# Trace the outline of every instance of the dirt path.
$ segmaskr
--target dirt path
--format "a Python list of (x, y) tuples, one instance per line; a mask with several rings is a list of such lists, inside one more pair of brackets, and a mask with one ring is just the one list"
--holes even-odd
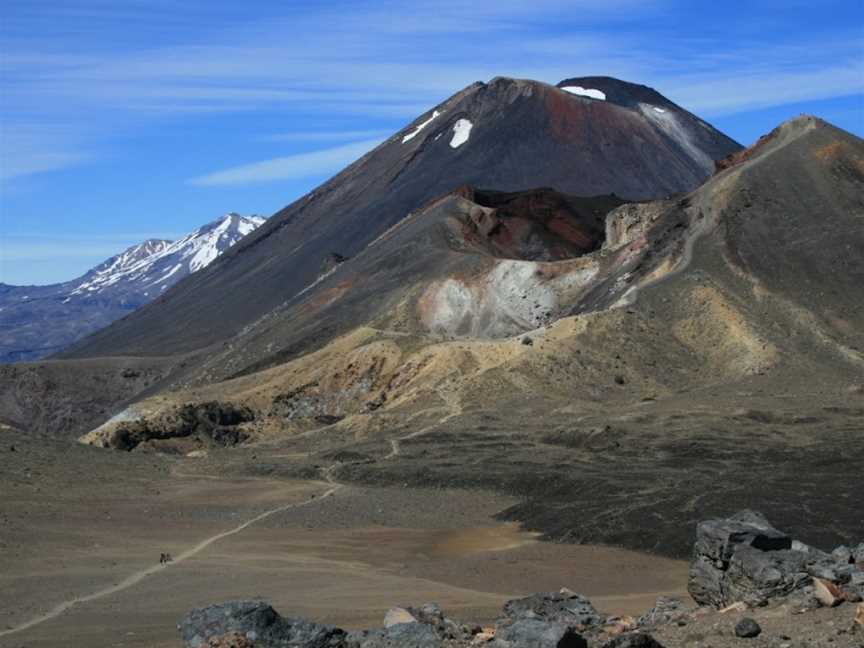
[(59, 604), (47, 612), (11, 628), (0, 631), (0, 637), (8, 636), (28, 629), (57, 617), (74, 606), (115, 594), (134, 586), (147, 577), (158, 573), (191, 558), (218, 541), (241, 532), (245, 529), (271, 516), (288, 510), (305, 506), (318, 500), (332, 495), (343, 486), (328, 480), (333, 486), (319, 496), (314, 496), (300, 502), (284, 505), (270, 509), (226, 531), (210, 536), (177, 556), (172, 562), (154, 565), (146, 569), (135, 572), (113, 586), (107, 587), (87, 595), (70, 599)]
[[(130, 588), (149, 576), (159, 573), (196, 555), (214, 543), (222, 539), (239, 533), (250, 526), (273, 515), (292, 509), (302, 507), (320, 499), (330, 496), (342, 489), (344, 485), (336, 481), (334, 475), (341, 464), (336, 463), (323, 470), (321, 475), (330, 486), (320, 497), (312, 497), (299, 503), (288, 504), (270, 509), (233, 528), (209, 537), (180, 554), (170, 563), (154, 565), (146, 569), (135, 572), (113, 586), (107, 587), (87, 595), (70, 599), (60, 603), (47, 612), (6, 630), (0, 631), (0, 637), (8, 636), (28, 629), (57, 617), (76, 605), (103, 598)], [(390, 440), (391, 452), (382, 459), (387, 460), (400, 454), (399, 442), (421, 436), (461, 413), (461, 406), (455, 402), (448, 402), (448, 412), (436, 422), (404, 436)], [(202, 475), (183, 475), (201, 479)]]

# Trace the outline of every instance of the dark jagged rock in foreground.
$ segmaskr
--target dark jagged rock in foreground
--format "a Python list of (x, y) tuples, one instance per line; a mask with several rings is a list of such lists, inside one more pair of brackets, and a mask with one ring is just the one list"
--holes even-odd
[(810, 604), (815, 596), (832, 597), (828, 602), (844, 600), (858, 602), (864, 597), (864, 542), (853, 550), (842, 546), (829, 554), (794, 540), (788, 535), (774, 528), (761, 514), (746, 510), (724, 520), (709, 520), (699, 524), (690, 571), (688, 589), (695, 602), (720, 607), (742, 602), (750, 606), (763, 606), (771, 601), (797, 593)]
[(256, 646), (267, 648), (285, 646), (302, 646), (308, 648), (342, 648), (345, 644), (346, 633), (340, 629), (304, 620), (281, 617), (271, 606), (262, 602), (252, 601), (236, 601), (191, 611), (178, 627), (183, 639), (190, 648), (200, 648), (207, 645), (211, 639), (231, 634), (239, 635)]
[[(592, 608), (587, 600), (577, 595), (548, 594), (508, 603), (494, 630), (461, 624), (447, 618), (436, 604), (428, 603), (417, 608), (395, 608), (388, 613), (383, 628), (350, 632), (304, 620), (282, 617), (264, 601), (234, 601), (191, 611), (177, 626), (187, 647), (223, 646), (230, 640), (241, 640), (256, 648), (281, 648), (289, 646), (299, 648), (456, 648), (474, 645), (489, 644), (490, 648), (588, 648), (588, 643), (581, 633), (582, 629), (597, 630), (606, 619), (595, 614), (580, 619), (591, 623), (575, 623), (559, 613), (565, 608), (553, 605), (571, 598), (577, 600), (579, 606)], [(552, 610), (547, 604), (553, 602)]]
[[(668, 646), (690, 646), (707, 636), (698, 633), (708, 626), (714, 631), (710, 646), (735, 646), (737, 641), (764, 636), (763, 629), (755, 618), (760, 608), (771, 607), (772, 624), (785, 617), (787, 632), (809, 628), (805, 638), (779, 635), (752, 646), (793, 646), (786, 641), (801, 639), (800, 646), (821, 646), (816, 618), (809, 624), (807, 615), (822, 607), (831, 608), (846, 602), (860, 602), (864, 591), (864, 542), (854, 548), (838, 547), (831, 555), (801, 544), (773, 527), (761, 514), (747, 509), (727, 519), (704, 521), (699, 526), (690, 579), (690, 591), (696, 601), (709, 607), (694, 608), (674, 599), (659, 598), (655, 606), (640, 618), (606, 616), (598, 612), (588, 599), (569, 590), (531, 595), (506, 602), (494, 628), (461, 624), (446, 617), (437, 604), (391, 609), (384, 619), (384, 628), (350, 632), (300, 619), (283, 618), (264, 601), (234, 601), (191, 611), (177, 626), (188, 648), (402, 648), (464, 648), (483, 645), (494, 648), (663, 648), (668, 635)], [(860, 647), (864, 641), (864, 606), (860, 605), (839, 625), (835, 624), (826, 642), (833, 646)], [(836, 592), (837, 600), (825, 599), (825, 592)]]

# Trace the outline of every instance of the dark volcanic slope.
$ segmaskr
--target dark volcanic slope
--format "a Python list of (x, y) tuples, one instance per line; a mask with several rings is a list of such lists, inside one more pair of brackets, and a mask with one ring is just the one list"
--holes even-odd
[[(585, 196), (614, 194), (631, 199), (654, 198), (693, 189), (713, 171), (713, 160), (739, 150), (739, 145), (667, 100), (643, 87), (609, 79), (601, 81), (608, 100), (580, 96), (539, 82), (497, 78), (488, 83), (477, 83), (459, 92), (308, 195), (282, 210), (242, 245), (144, 309), (77, 345), (66, 357), (187, 352), (222, 342), (314, 283), (322, 263), (333, 252), (350, 258), (413, 210), (462, 184), (512, 192), (547, 185), (566, 193)], [(641, 96), (655, 103), (638, 103)]]
[[(443, 334), (445, 328), (435, 323), (435, 304), (429, 304), (424, 313), (422, 290), (454, 276), (483, 278), (500, 261), (565, 261), (558, 266), (578, 265), (583, 255), (598, 249), (603, 241), (602, 226), (606, 213), (623, 203), (615, 196), (575, 197), (545, 189), (506, 193), (484, 191), (464, 186), (431, 202), (383, 234), (356, 256), (338, 266), (308, 290), (250, 327), (228, 347), (211, 352), (192, 372), (196, 382), (249, 373), (310, 350), (351, 329), (372, 322), (409, 331), (432, 329)], [(501, 310), (499, 300), (491, 299), (467, 311), (452, 327), (462, 334), (499, 337), (532, 328), (550, 319), (551, 310), (535, 308), (536, 295), (528, 295), (531, 285), (521, 289), (516, 309)]]

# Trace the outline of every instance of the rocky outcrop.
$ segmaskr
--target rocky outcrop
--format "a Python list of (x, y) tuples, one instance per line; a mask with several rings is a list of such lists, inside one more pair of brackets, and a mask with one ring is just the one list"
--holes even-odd
[(401, 623), (382, 629), (366, 630), (349, 634), (344, 644), (345, 648), (399, 648), (405, 646), (410, 646), (418, 648), (444, 648), (444, 640), (429, 626), (417, 622), (413, 623)]
[(381, 628), (350, 632), (301, 619), (283, 617), (264, 601), (232, 601), (191, 611), (177, 626), (187, 648), (422, 648), (465, 648), (482, 645), (492, 648), (586, 648), (590, 645), (612, 648), (663, 648), (644, 632), (633, 632), (632, 622), (625, 634), (610, 631), (609, 619), (599, 613), (587, 598), (566, 590), (553, 593), (543, 593), (509, 601), (505, 606), (495, 628), (465, 625), (448, 618), (436, 603), (427, 603), (418, 607), (397, 607), (387, 611)]
[(573, 628), (563, 623), (551, 622), (542, 619), (524, 618), (503, 627), (496, 633), (496, 638), (491, 645), (495, 648), (587, 648), (588, 644), (585, 638)]
[[(283, 617), (264, 601), (233, 601), (193, 610), (179, 623), (178, 629), (187, 648), (208, 648), (212, 645), (220, 647), (234, 645), (252, 648), (392, 648), (442, 648), (468, 645), (479, 628), (473, 629), (455, 622), (445, 616), (437, 604), (428, 603), (418, 607), (394, 608), (385, 616), (383, 628), (351, 632), (298, 618)], [(572, 644), (561, 644), (562, 648)]]
[(556, 592), (534, 594), (524, 598), (512, 600), (506, 603), (503, 609), (503, 617), (498, 621), (499, 628), (523, 620), (540, 620), (547, 623), (560, 624), (578, 629), (586, 629), (602, 625), (607, 619), (599, 613), (587, 598), (565, 589)]
[(793, 594), (806, 598), (815, 594), (826, 599), (859, 600), (864, 592), (864, 574), (855, 562), (855, 555), (844, 548), (829, 554), (797, 541), (775, 528), (760, 513), (744, 510), (727, 519), (711, 520), (700, 523), (697, 528), (697, 538), (690, 567), (688, 589), (695, 602), (720, 608), (740, 601), (750, 606), (762, 606), (774, 599), (781, 599)]
[(497, 620), (495, 640), (492, 644), (495, 648), (515, 648), (519, 647), (542, 648), (581, 648), (588, 645), (582, 633), (586, 630), (600, 628), (606, 621), (606, 617), (599, 614), (588, 599), (564, 588), (558, 592), (540, 593), (509, 601), (504, 605), (501, 617)]
[(640, 239), (663, 214), (669, 203), (662, 201), (656, 201), (647, 203), (628, 203), (609, 212), (605, 220), (605, 240), (602, 247), (606, 250), (615, 250)]
[(346, 631), (298, 618), (287, 618), (280, 616), (266, 601), (234, 601), (193, 610), (187, 614), (177, 627), (187, 648), (204, 648), (211, 639), (223, 637), (230, 634), (239, 635), (257, 648), (283, 648), (289, 646), (301, 646), (305, 648), (342, 648), (346, 645)]
[(255, 414), (250, 408), (217, 401), (190, 403), (152, 415), (137, 415), (131, 410), (118, 415), (80, 439), (81, 443), (129, 451), (141, 447), (159, 447), (160, 442), (181, 439), (194, 439), (197, 443), (227, 447), (234, 446), (247, 440), (248, 436), (241, 426), (254, 420)]

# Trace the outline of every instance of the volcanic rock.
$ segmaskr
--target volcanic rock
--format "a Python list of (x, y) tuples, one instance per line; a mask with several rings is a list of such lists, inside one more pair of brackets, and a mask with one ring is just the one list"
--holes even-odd
[(736, 625), (734, 629), (735, 635), (740, 638), (754, 638), (761, 634), (762, 629), (758, 623), (753, 619), (748, 617), (743, 617)]
[(346, 637), (345, 648), (402, 648), (408, 646), (415, 648), (440, 648), (444, 647), (444, 641), (430, 626), (419, 623), (401, 623), (382, 629), (367, 630), (351, 633)]
[(187, 648), (202, 648), (212, 638), (235, 633), (254, 643), (255, 648), (281, 648), (285, 646), (302, 646), (306, 648), (344, 648), (346, 633), (340, 629), (297, 618), (287, 618), (280, 616), (267, 602), (248, 600), (244, 601), (233, 601), (192, 610), (179, 622), (178, 629)]
[(503, 608), (503, 620), (499, 620), (499, 626), (509, 622), (513, 622), (525, 619), (538, 619), (546, 622), (562, 624), (582, 629), (600, 625), (605, 621), (605, 617), (601, 616), (588, 599), (581, 595), (565, 590), (557, 592), (534, 594), (524, 598), (508, 601)]
[(170, 440), (194, 438), (200, 442), (205, 442), (224, 447), (234, 446), (246, 440), (248, 435), (237, 427), (254, 419), (254, 413), (247, 407), (214, 401), (206, 401), (201, 403), (187, 403), (175, 409), (164, 411), (154, 417), (142, 417), (130, 412), (118, 416), (90, 433), (86, 441), (95, 445), (129, 451), (145, 444), (151, 445)]
[(762, 515), (752, 511), (743, 511), (725, 520), (708, 520), (697, 525), (697, 536), (690, 568), (688, 590), (696, 602), (720, 607), (741, 601), (753, 606), (762, 604), (769, 599), (787, 595), (809, 582), (802, 553), (791, 551), (792, 539), (787, 535), (773, 528)]
[(663, 646), (649, 634), (641, 633), (629, 633), (614, 638), (603, 644), (602, 648), (663, 648)]
[(860, 582), (864, 582), (856, 566), (849, 564), (847, 552), (828, 554), (805, 544), (793, 542), (789, 536), (772, 527), (762, 514), (752, 511), (743, 511), (727, 519), (702, 522), (697, 526), (697, 538), (690, 567), (688, 590), (698, 603), (719, 607), (739, 602), (752, 606), (763, 605), (772, 599), (785, 597), (796, 591), (800, 593), (802, 608), (810, 607), (809, 599), (814, 598), (823, 605), (830, 606), (838, 604), (847, 597), (842, 586), (846, 586), (853, 599), (857, 597)]
[(387, 628), (394, 625), (406, 623), (417, 623), (417, 620), (407, 609), (395, 607), (397, 608), (391, 608), (385, 615), (383, 623), (384, 627)]
[(433, 602), (429, 602), (417, 607), (410, 607), (405, 610), (419, 622), (432, 628), (439, 637), (446, 639), (464, 639), (470, 632), (454, 621), (446, 617), (438, 604)]
[(537, 618), (522, 618), (497, 630), (494, 641), (490, 645), (494, 648), (587, 648), (589, 643), (573, 628), (564, 623)]
[(831, 554), (837, 562), (844, 563), (854, 563), (853, 553), (851, 549), (843, 545), (841, 545), (833, 550)]

